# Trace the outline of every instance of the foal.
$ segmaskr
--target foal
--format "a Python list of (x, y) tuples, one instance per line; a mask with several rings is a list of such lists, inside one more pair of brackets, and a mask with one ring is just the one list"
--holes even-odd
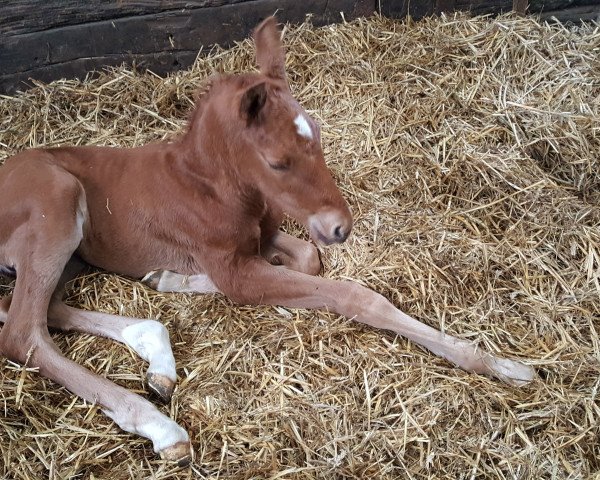
[(58, 293), (74, 253), (92, 266), (141, 279), (159, 291), (219, 292), (242, 304), (272, 304), (303, 308), (325, 308), (367, 324), (401, 334), (464, 369), (520, 385), (535, 378), (531, 367), (486, 353), (470, 343), (442, 333), (402, 313), (380, 295), (356, 283), (318, 278), (320, 263), (316, 246), (279, 231), (284, 212), (306, 226), (316, 244), (343, 243), (352, 228), (352, 217), (325, 164), (320, 144), (320, 129), (290, 94), (284, 67), (284, 53), (274, 17), (266, 19), (253, 33), (260, 73), (214, 77), (207, 92), (200, 97), (186, 133), (174, 142), (153, 144), (133, 149), (82, 147), (27, 150), (8, 160), (0, 171), (0, 271), (17, 274), (13, 295), (0, 300), (0, 353), (17, 362), (39, 368), (40, 373), (91, 402), (96, 402), (122, 429), (147, 437), (161, 457), (185, 464), (191, 457), (188, 434), (148, 401), (68, 360), (59, 351), (48, 334), (48, 326), (105, 336), (127, 344), (149, 363), (147, 379), (149, 386), (169, 401), (177, 377), (166, 329), (159, 322), (77, 310), (63, 304)]

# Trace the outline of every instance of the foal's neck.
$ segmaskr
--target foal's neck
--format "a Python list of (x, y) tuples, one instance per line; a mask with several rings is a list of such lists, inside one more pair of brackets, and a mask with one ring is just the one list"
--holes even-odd
[(177, 157), (177, 162), (183, 175), (187, 176), (189, 181), (209, 182), (223, 198), (223, 202), (232, 206), (237, 205), (250, 217), (261, 218), (268, 208), (267, 202), (263, 194), (251, 180), (252, 175), (244, 169), (248, 153), (248, 146), (244, 145), (241, 135), (228, 124), (217, 117), (211, 110), (211, 106), (203, 107), (203, 111), (193, 113), (188, 130), (174, 147)]

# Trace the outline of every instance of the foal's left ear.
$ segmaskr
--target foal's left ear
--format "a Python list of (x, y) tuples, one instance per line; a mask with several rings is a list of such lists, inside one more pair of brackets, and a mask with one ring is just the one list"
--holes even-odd
[(253, 36), (256, 48), (256, 58), (261, 73), (272, 78), (285, 80), (285, 52), (281, 40), (281, 33), (278, 27), (275, 17), (271, 16), (266, 19), (255, 28)]
[(267, 88), (265, 82), (263, 82), (249, 88), (244, 92), (240, 101), (240, 114), (243, 119), (245, 119), (248, 125), (258, 120), (267, 99)]

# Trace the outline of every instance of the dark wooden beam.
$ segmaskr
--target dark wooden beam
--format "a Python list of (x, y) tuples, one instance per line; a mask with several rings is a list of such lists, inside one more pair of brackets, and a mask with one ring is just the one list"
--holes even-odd
[(567, 22), (578, 23), (584, 21), (593, 21), (600, 22), (600, 4), (593, 5), (581, 6), (561, 9), (559, 10), (543, 11), (540, 16), (542, 20), (548, 20), (555, 18), (561, 22)]
[(580, 18), (583, 20), (592, 20), (598, 17), (593, 14), (600, 10), (600, 0), (437, 0), (435, 12), (449, 11), (451, 6), (453, 10), (460, 10), (469, 11), (474, 14), (496, 14), (508, 12), (512, 10), (520, 14), (529, 13), (541, 13), (544, 19), (551, 15), (569, 19)]
[(87, 2), (83, 0), (28, 0), (20, 1), (12, 0), (1, 7), (0, 26), (0, 92), (9, 93), (26, 87), (29, 78), (49, 81), (59, 78), (83, 77), (91, 70), (100, 70), (103, 66), (135, 63), (137, 67), (150, 69), (161, 75), (190, 65), (199, 52), (215, 44), (226, 46), (247, 37), (256, 24), (269, 15), (276, 13), (279, 21), (302, 22), (309, 13), (313, 24), (320, 25), (341, 21), (342, 15), (348, 20), (360, 15), (370, 15), (375, 9), (375, 0), (228, 0), (180, 1), (159, 2), (153, 1), (119, 2), (113, 1)]
[(530, 11), (539, 12), (560, 10), (564, 10), (579, 7), (596, 7), (600, 8), (600, 1), (596, 0), (529, 0)]
[(455, 6), (456, 10), (462, 10), (471, 12), (473, 15), (490, 14), (498, 14), (511, 11), (513, 6), (512, 0), (456, 0), (456, 4)]
[(520, 15), (524, 16), (527, 10), (528, 6), (528, 0), (513, 0), (513, 11)]
[(437, 0), (435, 5), (434, 12), (435, 14), (448, 13), (455, 11), (456, 7), (456, 3), (455, 0)]
[(435, 0), (381, 0), (379, 3), (381, 14), (393, 18), (402, 18), (408, 16), (417, 19), (434, 14), (434, 8)]

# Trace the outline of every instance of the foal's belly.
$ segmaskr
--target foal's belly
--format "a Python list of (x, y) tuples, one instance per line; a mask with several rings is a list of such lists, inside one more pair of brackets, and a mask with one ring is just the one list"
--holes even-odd
[[(204, 273), (205, 269), (202, 260), (205, 253), (196, 242), (182, 241), (181, 233), (174, 230), (174, 226), (167, 224), (160, 224), (160, 212), (151, 218), (136, 218), (136, 210), (132, 209), (124, 213), (124, 218), (113, 219), (97, 212), (98, 208), (90, 205), (90, 212), (88, 220), (84, 225), (84, 236), (77, 252), (86, 262), (105, 270), (137, 278), (141, 278), (151, 271), (158, 270), (168, 270), (187, 275)], [(118, 205), (114, 205), (115, 211), (119, 210)]]
[(205, 269), (202, 261), (206, 253), (194, 236), (202, 237), (201, 227), (190, 234), (184, 234), (173, 220), (174, 214), (167, 208), (152, 204), (136, 205), (135, 198), (108, 196), (108, 204), (105, 195), (88, 195), (88, 216), (83, 227), (83, 238), (78, 248), (78, 253), (86, 262), (105, 270), (137, 278), (143, 277), (149, 272), (155, 270), (168, 270), (187, 275), (204, 273)]
[(181, 189), (171, 175), (159, 152), (148, 148), (128, 149), (93, 147), (77, 147), (50, 150), (55, 162), (77, 178), (85, 191), (87, 212), (83, 227), (83, 238), (76, 252), (87, 262), (105, 270), (138, 278), (153, 270), (166, 269), (185, 274), (203, 273), (204, 269), (202, 262), (203, 252), (195, 238), (202, 235), (202, 225), (198, 223), (188, 205), (183, 205), (186, 195), (174, 195)]
[(167, 270), (187, 275), (204, 273), (204, 268), (190, 253), (180, 252), (168, 245), (159, 245), (155, 243), (151, 246), (137, 245), (133, 248), (127, 248), (122, 245), (105, 245), (100, 249), (84, 238), (78, 250), (78, 254), (88, 263), (104, 270), (136, 278), (141, 278), (151, 271), (160, 270)]

